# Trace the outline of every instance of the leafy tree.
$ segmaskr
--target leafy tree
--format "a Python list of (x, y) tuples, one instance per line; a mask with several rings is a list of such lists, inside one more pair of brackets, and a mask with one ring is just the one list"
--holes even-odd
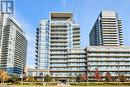
[(81, 81), (80, 76), (79, 74), (76, 78), (76, 82), (80, 82)]
[(10, 79), (7, 81), (11, 82), (16, 83), (21, 79), (17, 76), (19, 75), (10, 75)]
[(26, 81), (31, 82), (35, 81), (34, 80), (34, 77), (32, 76), (28, 76), (27, 78), (26, 76)]
[(112, 81), (112, 77), (110, 72), (107, 71), (105, 77), (107, 78), (105, 80), (109, 82)]
[(95, 70), (94, 79), (98, 81), (100, 81), (101, 77), (98, 69), (96, 68)]
[(8, 74), (6, 72), (2, 71), (0, 71), (0, 76), (1, 82), (5, 83), (4, 82), (5, 80), (6, 82), (9, 78)]
[(127, 80), (127, 77), (123, 75), (119, 75), (118, 77), (119, 81), (124, 82), (128, 81)]
[(80, 75), (81, 82), (82, 81), (86, 81), (87, 79), (87, 78), (86, 74), (84, 74)]
[(46, 75), (44, 79), (45, 82), (49, 82), (53, 80), (52, 79), (49, 75)]
[(112, 76), (112, 81), (117, 81), (117, 77)]
[(78, 82), (85, 81), (87, 80), (87, 75), (85, 74), (80, 74), (82, 75), (78, 75), (76, 78), (77, 83)]

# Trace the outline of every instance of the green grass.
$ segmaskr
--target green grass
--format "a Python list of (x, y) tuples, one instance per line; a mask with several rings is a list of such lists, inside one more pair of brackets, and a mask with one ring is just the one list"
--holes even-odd
[[(130, 86), (130, 82), (118, 82), (120, 83), (116, 82), (79, 82), (81, 83), (74, 82), (70, 82), (70, 85), (73, 86), (120, 86), (118, 85), (123, 86)], [(10, 84), (6, 83), (9, 85), (18, 85), (18, 86), (22, 85), (35, 86), (42, 86), (43, 85), (42, 81), (41, 83), (35, 83), (31, 82), (29, 83), (25, 83), (21, 84), (21, 83), (14, 84)], [(57, 82), (48, 82), (50, 83), (45, 83), (44, 86), (56, 86), (57, 84)]]
[(75, 86), (119, 86), (117, 85), (124, 86), (130, 86), (130, 81), (129, 83), (127, 82), (121, 83), (123, 82), (117, 83), (119, 82), (87, 82), (89, 83), (85, 82), (82, 82), (78, 83), (70, 83), (70, 85)]
[(45, 83), (43, 85), (42, 81), (41, 83), (36, 82), (38, 83), (28, 82), (26, 83), (15, 83), (17, 84), (13, 83), (7, 83), (7, 85), (14, 85), (21, 86), (19, 85), (23, 86), (21, 85), (30, 86), (42, 86), (42, 85), (46, 86), (50, 86), (57, 85), (57, 82)]

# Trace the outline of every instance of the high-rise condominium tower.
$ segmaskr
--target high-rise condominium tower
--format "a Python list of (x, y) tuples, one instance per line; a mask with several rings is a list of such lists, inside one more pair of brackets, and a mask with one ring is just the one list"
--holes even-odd
[(123, 40), (122, 27), (122, 23), (121, 19), (118, 18), (118, 14), (116, 12), (112, 11), (102, 11), (96, 21), (89, 35), (90, 41), (90, 46), (122, 46), (123, 44)]
[[(48, 70), (50, 75), (55, 78), (55, 77), (62, 78), (75, 77), (79, 75), (80, 74), (84, 74), (86, 70), (85, 69), (86, 65), (85, 64), (85, 50), (81, 48), (80, 47), (80, 29), (79, 24), (76, 23), (73, 19), (73, 14), (71, 13), (51, 13), (50, 16), (50, 20), (41, 20), (40, 23), (39, 28), (37, 28), (36, 41), (36, 69), (46, 69)], [(38, 75), (44, 75), (47, 73), (38, 73)]]
[(26, 64), (26, 56), (27, 44), (27, 40), (26, 40), (24, 32), (23, 32), (21, 27), (19, 23), (12, 17), (6, 14), (0, 14), (0, 70), (4, 70), (5, 71), (9, 74), (21, 74)]

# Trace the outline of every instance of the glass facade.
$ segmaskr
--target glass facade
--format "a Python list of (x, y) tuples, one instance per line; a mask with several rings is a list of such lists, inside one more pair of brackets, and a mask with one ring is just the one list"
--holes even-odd
[[(50, 20), (44, 20), (40, 21), (40, 24), (38, 30), (37, 28), (37, 33), (36, 38), (37, 36), (36, 43), (36, 68), (39, 69), (48, 69), (49, 71), (50, 72), (48, 74), (52, 75), (54, 77), (61, 76), (63, 77), (67, 75), (79, 75), (79, 73), (85, 73), (85, 66), (86, 68), (85, 61), (85, 50), (80, 48), (80, 28), (79, 24), (75, 23), (72, 18), (73, 18), (73, 14), (71, 13), (51, 13)], [(76, 54), (75, 53), (75, 52), (80, 52)], [(71, 73), (70, 70), (73, 70)], [(60, 71), (61, 73), (58, 72)], [(79, 54), (80, 53), (82, 54)], [(75, 74), (76, 73), (78, 74)]]
[(36, 50), (36, 56), (37, 54), (36, 58), (37, 56), (36, 61), (37, 59), (36, 64), (37, 64), (36, 68), (39, 69), (48, 69), (49, 57), (48, 59), (49, 52), (48, 54), (49, 50), (49, 34), (48, 21), (40, 21), (40, 26), (37, 30), (37, 34), (36, 37), (37, 35), (36, 42), (37, 40), (36, 45), (37, 43)]
[(27, 45), (27, 41), (25, 35), (25, 34), (22, 29), (21, 25), (12, 17), (6, 14), (0, 14), (0, 19), (2, 19), (1, 23), (1, 27), (2, 26), (0, 30), (1, 30), (0, 33), (1, 31), (0, 40), (0, 69), (5, 71), (9, 74), (19, 74), (23, 73), (23, 70), (26, 65), (26, 57)]

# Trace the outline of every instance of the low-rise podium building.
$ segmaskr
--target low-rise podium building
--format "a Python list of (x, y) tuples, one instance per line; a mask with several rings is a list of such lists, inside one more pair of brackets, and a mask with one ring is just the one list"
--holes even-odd
[(90, 46), (86, 48), (87, 56), (86, 54), (87, 58), (87, 73), (90, 81), (91, 80), (92, 80), (94, 75), (96, 71), (96, 69), (98, 69), (100, 73), (100, 76), (103, 78), (101, 79), (105, 78), (106, 73), (108, 72), (110, 73), (112, 77), (117, 77), (121, 75), (123, 75), (127, 77), (127, 79), (129, 79), (130, 81), (130, 46), (116, 46), (118, 47), (112, 46)]

